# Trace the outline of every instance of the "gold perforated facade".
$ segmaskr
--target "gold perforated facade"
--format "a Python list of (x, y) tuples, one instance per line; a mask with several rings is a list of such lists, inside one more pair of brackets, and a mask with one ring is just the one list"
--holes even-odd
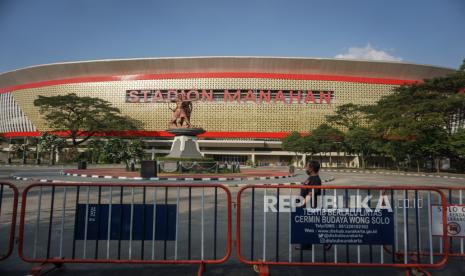
[(337, 106), (348, 103), (371, 104), (377, 101), (381, 97), (390, 93), (395, 85), (357, 83), (351, 82), (308, 80), (290, 80), (246, 78), (201, 78), (197, 79), (135, 80), (65, 84), (18, 90), (11, 93), (20, 105), (24, 113), (40, 131), (50, 130), (32, 101), (40, 95), (45, 96), (64, 95), (70, 93), (75, 93), (80, 96), (98, 97), (107, 100), (120, 109), (122, 113), (142, 121), (144, 130), (154, 131), (167, 129), (171, 114), (168, 103), (125, 103), (125, 96), (126, 90), (135, 89), (175, 89), (180, 90), (193, 89), (240, 89), (263, 90), (269, 89), (280, 90), (327, 90), (334, 91), (334, 96), (330, 103), (315, 103), (287, 104), (280, 102), (274, 102), (258, 104), (251, 102), (195, 102), (192, 123), (203, 128), (208, 131), (221, 132), (274, 132), (309, 131), (325, 121), (325, 116), (332, 114)]

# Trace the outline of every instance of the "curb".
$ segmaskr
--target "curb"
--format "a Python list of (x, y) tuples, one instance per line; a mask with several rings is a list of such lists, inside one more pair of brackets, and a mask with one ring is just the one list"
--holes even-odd
[[(45, 183), (92, 183), (90, 182), (82, 182), (70, 181), (60, 180), (40, 179), (36, 179), (24, 177), (15, 176), (11, 176), (13, 180), (30, 181), (35, 181)], [(284, 182), (286, 183), (281, 183), (261, 184), (264, 185), (270, 185), (268, 186), (277, 185), (300, 185), (303, 183), (299, 182)], [(231, 184), (233, 185), (228, 185), (228, 187), (242, 187), (251, 184)], [(330, 182), (335, 180), (335, 176), (330, 178), (322, 180), (322, 183), (325, 183)]]
[[(29, 181), (35, 181), (45, 183), (92, 183), (90, 182), (82, 182), (70, 181), (62, 180), (42, 179), (37, 179), (25, 177), (17, 176), (15, 176), (14, 175), (10, 177), (16, 180)], [(262, 184), (266, 186), (281, 185), (300, 185), (303, 183), (299, 182), (286, 182), (284, 183), (278, 183)], [(233, 185), (228, 185), (228, 187), (243, 187), (248, 185), (250, 184), (231, 184)], [(332, 178), (323, 179), (321, 183), (325, 183), (333, 181), (337, 178), (333, 177), (330, 177)]]
[(28, 181), (34, 181), (44, 183), (91, 183), (89, 182), (82, 182), (70, 181), (60, 180), (42, 179), (38, 179), (23, 177), (15, 176), (11, 176), (11, 178), (15, 180)]
[[(243, 178), (147, 178), (135, 177), (131, 178), (125, 177), (113, 177), (103, 176), (92, 175), (88, 176), (82, 176), (80, 177), (107, 179), (131, 180), (142, 180), (165, 181), (232, 181), (255, 180), (278, 179), (286, 178), (291, 176), (270, 177), (250, 178), (247, 179)], [(36, 179), (32, 178), (15, 176), (10, 177), (15, 180), (30, 181), (35, 181), (47, 183), (78, 183), (75, 181), (58, 180), (44, 179)], [(68, 175), (75, 176), (79, 175), (70, 174)], [(296, 185), (301, 183), (295, 183)], [(83, 182), (78, 182), (81, 183)]]
[[(287, 182), (283, 183), (276, 183), (260, 184), (265, 186), (282, 185), (302, 185), (302, 182)], [(227, 186), (229, 187), (241, 187), (249, 185), (252, 185), (247, 183), (245, 184), (233, 184)], [(322, 183), (326, 183), (331, 182), (335, 180), (335, 177), (330, 177), (332, 178), (324, 179), (323, 178)]]
[(6, 165), (0, 165), (0, 167), (48, 167), (48, 165), (38, 165), (20, 164), (10, 165), (4, 164)]
[(296, 176), (294, 175), (279, 176), (267, 177), (231, 177), (227, 178), (227, 177), (221, 178), (223, 177), (205, 178), (192, 178), (184, 177), (180, 178), (172, 177), (154, 177), (150, 178), (134, 177), (110, 176), (95, 175), (79, 174), (66, 173), (62, 172), (61, 174), (67, 176), (79, 177), (90, 178), (116, 179), (123, 180), (142, 180), (165, 181), (233, 181), (256, 180), (271, 180), (288, 178)]
[(362, 170), (364, 171), (350, 170), (344, 169), (344, 170), (324, 169), (320, 170), (322, 171), (329, 172), (344, 172), (349, 173), (370, 174), (390, 175), (394, 175), (411, 176), (436, 178), (457, 179), (465, 179), (465, 177), (449, 176), (434, 175), (430, 174), (418, 173), (406, 173), (392, 172), (374, 171), (370, 171)]

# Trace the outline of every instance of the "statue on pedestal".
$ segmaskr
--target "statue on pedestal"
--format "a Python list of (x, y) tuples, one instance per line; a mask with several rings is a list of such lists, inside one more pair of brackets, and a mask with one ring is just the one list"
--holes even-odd
[(173, 112), (171, 123), (170, 127), (175, 128), (184, 127), (184, 123), (186, 124), (185, 128), (191, 128), (192, 126), (190, 122), (193, 107), (192, 102), (194, 100), (188, 100), (184, 94), (178, 94), (176, 98), (170, 101), (176, 103), (176, 108), (174, 109), (170, 108)]
[(175, 137), (171, 148), (170, 153), (167, 157), (184, 158), (204, 158), (200, 151), (196, 137), (201, 134), (205, 133), (205, 130), (201, 128), (193, 127), (190, 121), (193, 108), (193, 100), (187, 99), (184, 94), (178, 94), (176, 99), (170, 101), (176, 103), (176, 108), (170, 108), (173, 112), (173, 114), (170, 123), (170, 128), (166, 131), (175, 135)]

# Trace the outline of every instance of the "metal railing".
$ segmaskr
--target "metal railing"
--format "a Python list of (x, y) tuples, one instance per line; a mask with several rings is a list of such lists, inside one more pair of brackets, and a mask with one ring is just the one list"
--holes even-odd
[[(442, 191), (446, 198), (446, 235), (448, 238), (449, 247), (448, 254), (453, 257), (465, 257), (465, 248), (464, 244), (465, 232), (465, 188), (454, 186), (446, 187), (448, 186), (436, 186), (435, 188)], [(438, 251), (441, 255), (443, 252), (443, 222), (436, 220), (440, 212), (442, 212), (442, 208), (443, 208), (439, 202), (441, 198), (437, 197), (430, 206), (432, 219), (436, 223), (433, 225), (432, 236), (435, 241), (432, 245), (436, 246), (435, 251)], [(423, 256), (428, 252), (422, 252)]]
[(15, 231), (17, 210), (18, 198), (18, 191), (16, 187), (10, 183), (4, 182), (0, 182), (0, 261), (5, 259), (9, 257), (13, 251), (14, 245)]
[[(148, 184), (95, 183), (77, 184), (58, 183), (48, 184), (36, 183), (29, 186), (23, 191), (19, 233), (19, 255), (24, 261), (43, 264), (50, 263), (57, 265), (64, 263), (119, 263), (142, 264), (200, 264), (199, 275), (205, 270), (205, 264), (216, 264), (224, 262), (229, 258), (231, 250), (231, 193), (225, 186), (217, 184), (172, 184), (168, 185)], [(40, 273), (41, 266), (30, 271), (34, 274)]]
[[(451, 257), (465, 257), (465, 248), (464, 244), (465, 232), (465, 188), (454, 186), (446, 187), (448, 186), (436, 186), (435, 188), (443, 192), (446, 198), (446, 214), (447, 218), (446, 227), (446, 235), (448, 238), (449, 247), (448, 254)], [(431, 219), (434, 223), (432, 227), (432, 236), (434, 249), (435, 255), (442, 255), (444, 250), (443, 245), (443, 221), (437, 221), (437, 218), (442, 211), (442, 207), (440, 203), (440, 198), (437, 197), (431, 201), (430, 209)], [(420, 251), (419, 254), (422, 256), (427, 256), (430, 252)], [(400, 255), (404, 254), (402, 250), (398, 250), (396, 254)], [(409, 252), (410, 255), (419, 253), (417, 252)]]
[[(385, 267), (410, 268), (440, 268), (447, 262), (449, 253), (449, 240), (445, 234), (437, 238), (433, 236), (433, 224), (442, 222), (432, 221), (431, 206), (438, 204), (442, 209), (440, 216), (443, 224), (442, 230), (446, 230), (446, 196), (437, 188), (421, 187), (387, 186), (383, 187), (371, 186), (312, 186), (262, 185), (248, 185), (240, 189), (237, 196), (236, 249), (238, 259), (245, 264), (254, 265), (261, 275), (268, 275), (268, 266), (274, 265), (297, 266)], [(378, 228), (374, 224), (364, 230), (367, 241), (338, 238), (354, 232), (344, 230), (347, 229), (358, 229), (369, 222), (350, 223), (328, 222), (331, 226), (326, 230), (305, 228), (303, 233), (297, 225), (298, 220), (305, 219), (314, 227), (322, 217), (316, 218), (314, 213), (299, 213), (299, 208), (286, 212), (280, 212), (280, 207), (288, 207), (302, 189), (319, 193), (320, 203), (313, 202), (307, 207), (320, 214), (329, 208), (322, 200), (333, 197), (331, 210), (352, 210), (351, 202), (368, 197), (364, 204), (374, 210), (382, 199), (389, 201), (392, 210), (390, 214), (385, 211), (378, 211), (379, 223), (383, 223), (382, 219), (388, 219), (389, 223)], [(276, 198), (275, 204), (276, 212), (270, 212), (267, 201), (271, 198)], [(375, 240), (368, 240), (368, 232), (385, 231), (375, 236)], [(309, 244), (299, 244), (297, 235), (304, 235)], [(323, 237), (337, 237), (328, 239), (318, 240), (320, 233)], [(356, 213), (354, 217), (361, 216)]]
[[(455, 212), (451, 207), (465, 207), (465, 188), (456, 187), (384, 186), (324, 186), (246, 185), (239, 190), (237, 196), (236, 253), (239, 260), (245, 264), (254, 265), (262, 275), (267, 275), (269, 265), (298, 266), (382, 267), (413, 268), (424, 269), (442, 267), (450, 256), (465, 257), (464, 230), (450, 225), (449, 212)], [(176, 264), (199, 264), (198, 275), (203, 274), (206, 264), (218, 264), (227, 261), (231, 252), (232, 203), (230, 189), (218, 184), (136, 184), (106, 183), (36, 183), (25, 188), (22, 194), (19, 234), (18, 253), (22, 260), (34, 263), (59, 265), (65, 263)], [(351, 208), (351, 198), (368, 198), (365, 205), (375, 210), (382, 197), (390, 203), (392, 214), (378, 213), (381, 218), (387, 217), (393, 220), (380, 228), (392, 232), (379, 236), (379, 242), (321, 242), (315, 241), (305, 244), (293, 240), (296, 210), (289, 212), (265, 212), (266, 199), (274, 197), (278, 199), (274, 204), (278, 211), (303, 189), (319, 194), (320, 202), (311, 202), (310, 207), (316, 210), (331, 209), (322, 199), (326, 197), (334, 198), (337, 208)], [(18, 189), (9, 183), (0, 183), (0, 230), (1, 250), (0, 260), (7, 258), (13, 250), (18, 198)], [(465, 208), (456, 211), (456, 219), (465, 219)], [(31, 269), (32, 274), (39, 274), (43, 266)]]

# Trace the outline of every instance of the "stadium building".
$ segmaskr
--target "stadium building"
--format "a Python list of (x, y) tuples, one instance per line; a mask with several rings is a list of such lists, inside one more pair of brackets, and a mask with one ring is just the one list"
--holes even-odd
[[(395, 87), (453, 73), (453, 69), (396, 62), (344, 60), (338, 59), (255, 57), (188, 57), (184, 58), (157, 58), (91, 61), (51, 64), (29, 67), (0, 74), (0, 135), (13, 140), (23, 140), (27, 137), (37, 137), (43, 132), (50, 130), (33, 101), (40, 95), (48, 96), (75, 93), (79, 96), (99, 97), (110, 102), (125, 114), (143, 122), (143, 129), (119, 133), (124, 136), (142, 136), (148, 143), (147, 155), (164, 155), (169, 152), (172, 138), (165, 130), (169, 127), (173, 104), (166, 102), (182, 92), (189, 98), (195, 100), (192, 121), (193, 125), (204, 128), (207, 132), (200, 136), (199, 144), (203, 155), (222, 161), (253, 162), (257, 164), (288, 164), (295, 154), (281, 150), (281, 139), (291, 131), (307, 132), (325, 122), (326, 116), (332, 114), (337, 106), (349, 103), (371, 104), (392, 92)], [(347, 155), (343, 163), (355, 167), (358, 161)]]

